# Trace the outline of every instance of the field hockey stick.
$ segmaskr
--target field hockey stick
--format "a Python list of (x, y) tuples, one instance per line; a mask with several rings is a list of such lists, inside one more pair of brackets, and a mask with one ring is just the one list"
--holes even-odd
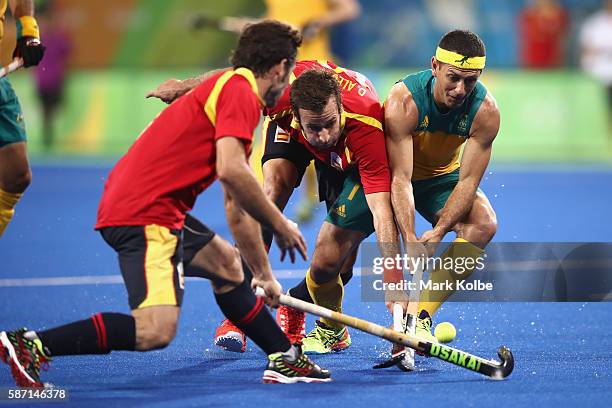
[[(374, 365), (373, 368), (376, 369), (389, 368), (395, 366), (402, 371), (414, 371), (416, 367), (414, 349), (410, 348), (405, 348), (398, 352), (392, 353), (391, 358), (381, 363)], [(399, 303), (394, 303), (392, 316), (393, 318), (393, 330), (402, 333), (406, 332), (414, 336), (416, 324), (416, 319), (415, 314), (408, 310), (405, 316), (402, 305)]]
[(24, 62), (22, 58), (14, 58), (12, 62), (5, 66), (0, 69), (0, 78), (1, 78), (15, 71), (23, 66)]
[(235, 33), (239, 33), (245, 25), (245, 19), (241, 17), (233, 17), (229, 16), (223, 17), (215, 17), (204, 14), (199, 14), (192, 19), (191, 24), (192, 29), (197, 30), (207, 28), (222, 31)]
[[(422, 263), (413, 263), (412, 268), (413, 269), (406, 271), (411, 274), (412, 288), (409, 292), (407, 308), (405, 313), (400, 303), (394, 303), (392, 311), (393, 319), (393, 330), (413, 335), (415, 334), (420, 296), (420, 283), (423, 277), (424, 267)], [(375, 369), (389, 368), (395, 366), (403, 371), (413, 371), (416, 367), (414, 349), (408, 348), (393, 353), (390, 359), (378, 364), (373, 367)], [(414, 244), (408, 244), (406, 250), (422, 252), (422, 249)], [(416, 259), (419, 257), (414, 257), (411, 259)]]
[[(501, 361), (487, 360), (463, 351), (437, 343), (424, 341), (411, 334), (400, 333), (371, 322), (330, 310), (326, 308), (297, 299), (287, 295), (281, 295), (279, 300), (280, 304), (311, 314), (337, 322), (385, 339), (397, 344), (404, 345), (427, 356), (435, 358), (484, 375), (490, 378), (498, 380), (508, 377), (514, 368), (514, 358), (509, 348), (502, 346), (498, 349), (497, 353)], [(257, 288), (257, 295), (263, 296), (263, 289)]]

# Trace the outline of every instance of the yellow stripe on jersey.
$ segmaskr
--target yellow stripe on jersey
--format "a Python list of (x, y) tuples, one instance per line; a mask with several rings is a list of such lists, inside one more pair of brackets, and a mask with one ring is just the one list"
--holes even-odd
[(296, 130), (300, 130), (300, 125), (296, 118), (294, 116), (291, 122), (290, 127)]
[(258, 98), (263, 107), (265, 104), (259, 95), (258, 88), (255, 76), (253, 72), (246, 68), (242, 67), (235, 70), (235, 74), (240, 75), (247, 79), (252, 88), (253, 92)]
[(328, 61), (323, 59), (318, 59), (317, 62), (321, 66), (331, 70), (332, 69), (330, 65), (326, 62)]
[(355, 185), (351, 191), (347, 198), (348, 198), (349, 201), (352, 201), (357, 192), (361, 186), (360, 184), (355, 184)]
[(374, 118), (364, 115), (354, 113), (346, 112), (345, 113), (346, 117), (360, 121), (366, 124), (374, 127), (380, 130), (384, 130), (380, 121)]
[(137, 308), (161, 305), (177, 305), (177, 302), (174, 285), (174, 277), (175, 269), (172, 263), (171, 259), (175, 253), (178, 240), (176, 236), (172, 234), (168, 228), (156, 225), (147, 225), (145, 228), (145, 235), (147, 244), (147, 248), (145, 258), (145, 275), (147, 287), (147, 295), (145, 299)]
[(219, 95), (224, 86), (230, 78), (234, 75), (234, 71), (227, 71), (220, 76), (217, 80), (213, 88), (206, 101), (204, 108), (207, 116), (211, 123), (215, 126), (216, 124), (216, 107)]
[(267, 135), (270, 124), (270, 122), (273, 120), (269, 117), (264, 117), (264, 120), (262, 126), (262, 138), (261, 138), (264, 148), (264, 150), (267, 143)]
[[(261, 185), (263, 182), (262, 159), (265, 149), (267, 142), (267, 135), (269, 127), (272, 119), (266, 116), (264, 119), (262, 126), (262, 136), (260, 139), (256, 139), (255, 138), (254, 144), (250, 158), (249, 157), (250, 166), (258, 181)], [(261, 141), (257, 144), (258, 140)]]
[(271, 115), (268, 115), (269, 119), (273, 121), (276, 120), (280, 119), (292, 113), (292, 111), (291, 109), (287, 109)]
[(460, 167), (459, 157), (461, 146), (466, 140), (464, 137), (439, 131), (435, 132), (420, 131), (415, 134), (413, 138), (413, 175), (412, 180), (416, 181), (430, 178), (450, 173)]
[(317, 59), (317, 63), (323, 67), (334, 71), (335, 73), (339, 74), (345, 71), (347, 69), (337, 66), (335, 67), (337, 68), (333, 68), (329, 65), (327, 60), (323, 60), (319, 59), (318, 61)]
[(345, 145), (345, 152), (347, 160), (347, 163), (350, 164), (351, 164), (352, 161), (351, 156), (350, 150)]
[(256, 80), (253, 72), (246, 68), (237, 68), (239, 69), (227, 71), (218, 78), (214, 86), (205, 103), (204, 109), (207, 116), (214, 127), (216, 124), (216, 108), (219, 96), (223, 88), (230, 78), (237, 74), (247, 79), (254, 93), (258, 98), (263, 107), (264, 103), (259, 95)]

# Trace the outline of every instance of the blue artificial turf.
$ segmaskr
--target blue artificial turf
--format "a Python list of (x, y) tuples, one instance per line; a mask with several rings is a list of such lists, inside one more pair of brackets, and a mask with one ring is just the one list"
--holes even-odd
[[(496, 348), (504, 343), (514, 351), (516, 371), (506, 381), (494, 381), (435, 359), (418, 358), (419, 372), (403, 373), (395, 369), (371, 370), (390, 348), (388, 342), (352, 329), (353, 345), (343, 353), (314, 357), (318, 363), (333, 371), (334, 383), (279, 386), (260, 384), (266, 357), (251, 342), (245, 355), (218, 351), (212, 344), (214, 328), (223, 317), (215, 304), (208, 281), (188, 281), (178, 335), (166, 350), (144, 353), (115, 352), (109, 355), (57, 358), (42, 378), (70, 391), (70, 403), (91, 406), (285, 406), (289, 404), (360, 406), (391, 404), (401, 406), (610, 406), (612, 402), (612, 339), (608, 331), (612, 322), (611, 303), (447, 303), (435, 318), (453, 322), (459, 331), (453, 346), (486, 358), (496, 357)], [(34, 167), (34, 182), (18, 207), (16, 217), (0, 243), (0, 279), (17, 278), (103, 276), (119, 274), (115, 254), (92, 229), (107, 167)], [(612, 226), (607, 210), (612, 197), (612, 172), (604, 169), (577, 172), (566, 170), (527, 172), (492, 170), (482, 184), (498, 214), (499, 229), (495, 242), (540, 241), (610, 241)], [(2, 330), (25, 326), (34, 329), (52, 327), (104, 311), (129, 312), (125, 290), (122, 283), (0, 287), (0, 326)], [(391, 323), (382, 304), (361, 302), (358, 276), (347, 286), (344, 303), (346, 312), (381, 324)], [(223, 236), (227, 236), (218, 184), (200, 199), (194, 214)], [(275, 251), (271, 255), (275, 269), (305, 268), (307, 263), (280, 264)], [(0, 389), (12, 386), (12, 380), (6, 366), (0, 366)], [(303, 229), (311, 250), (318, 227), (317, 221)], [(297, 282), (296, 278), (281, 280), (286, 289)], [(428, 226), (420, 219), (417, 226), (420, 233)], [(316, 216), (319, 221), (324, 216), (321, 208)], [(293, 213), (294, 198), (288, 212)]]

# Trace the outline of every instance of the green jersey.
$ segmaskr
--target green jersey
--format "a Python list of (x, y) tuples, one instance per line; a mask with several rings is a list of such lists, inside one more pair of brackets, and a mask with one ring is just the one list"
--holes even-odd
[(459, 168), (459, 157), (461, 146), (467, 139), (475, 116), (488, 92), (485, 87), (479, 80), (473, 90), (462, 105), (442, 114), (434, 101), (433, 91), (436, 78), (433, 75), (431, 70), (426, 70), (406, 76), (402, 81), (411, 93), (418, 109), (418, 125), (413, 137), (414, 154), (413, 163), (413, 180), (422, 180), (450, 173)]

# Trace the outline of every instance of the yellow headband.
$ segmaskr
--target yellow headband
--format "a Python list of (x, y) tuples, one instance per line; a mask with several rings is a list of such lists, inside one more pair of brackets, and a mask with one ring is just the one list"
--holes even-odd
[(438, 61), (449, 64), (462, 69), (484, 69), (485, 65), (486, 57), (466, 57), (460, 54), (437, 47), (436, 54), (435, 56)]

